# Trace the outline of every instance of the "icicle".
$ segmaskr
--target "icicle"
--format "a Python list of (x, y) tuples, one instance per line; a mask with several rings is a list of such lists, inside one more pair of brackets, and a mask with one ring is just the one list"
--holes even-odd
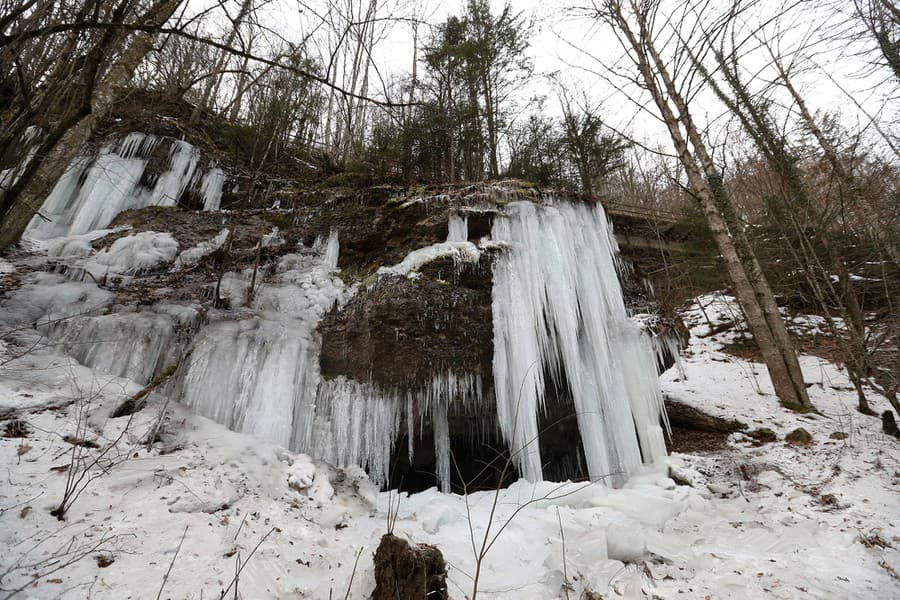
[(388, 481), (391, 455), (399, 430), (403, 402), (400, 394), (382, 393), (372, 386), (343, 378), (323, 381), (320, 385), (316, 403), (316, 416), (310, 444), (306, 451), (337, 466), (364, 465), (375, 483), (381, 485)]
[[(485, 406), (480, 377), (472, 374), (458, 375), (450, 370), (433, 376), (428, 384), (408, 389), (384, 388), (339, 377), (320, 384), (316, 402), (315, 421), (310, 446), (300, 449), (338, 466), (359, 465), (364, 466), (377, 485), (382, 485), (389, 480), (390, 460), (404, 414), (407, 422), (409, 436), (407, 449), (411, 463), (418, 437), (414, 435), (413, 424), (418, 416), (420, 433), (423, 428), (426, 416), (431, 420), (438, 478), (442, 491), (449, 491), (451, 472), (450, 437), (448, 415), (455, 410)], [(416, 405), (421, 412), (414, 415)]]
[(664, 365), (669, 357), (674, 361), (675, 365), (681, 379), (686, 379), (686, 377), (680, 353), (680, 344), (678, 338), (672, 335), (665, 335), (653, 334), (652, 341), (652, 347), (655, 354), (658, 365)]
[(338, 235), (336, 230), (332, 230), (330, 233), (325, 245), (323, 261), (325, 265), (331, 268), (337, 268), (338, 264), (339, 252), (340, 245), (339, 244)]
[(219, 209), (224, 181), (224, 173), (219, 167), (211, 167), (203, 177), (200, 186), (200, 193), (203, 200), (203, 209), (209, 211), (214, 211)]
[(659, 422), (662, 402), (650, 347), (642, 342), (638, 328), (628, 319), (617, 274), (616, 248), (608, 230), (606, 217), (600, 205), (562, 203), (539, 207), (525, 201), (507, 205), (508, 216), (495, 219), (491, 238), (514, 243), (514, 248), (495, 263), (493, 295), (494, 335), (494, 377), (498, 416), (503, 434), (509, 442), (521, 474), (532, 481), (542, 477), (537, 416), (544, 405), (545, 373), (559, 373), (565, 377), (572, 393), (588, 469), (592, 479), (621, 484), (644, 460), (650, 462), (665, 454)]
[(436, 460), (436, 473), (441, 491), (446, 493), (450, 493), (451, 466), (449, 424), (446, 403), (437, 400), (432, 407), (432, 420), (434, 432), (434, 444)]
[(449, 217), (447, 242), (464, 242), (468, 241), (468, 230), (467, 217), (454, 214)]

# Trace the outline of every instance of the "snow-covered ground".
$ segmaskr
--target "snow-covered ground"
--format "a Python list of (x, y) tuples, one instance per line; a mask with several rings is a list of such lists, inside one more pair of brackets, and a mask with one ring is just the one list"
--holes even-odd
[[(728, 450), (712, 455), (678, 455), (633, 477), (622, 490), (593, 485), (519, 482), (498, 494), (483, 492), (464, 497), (428, 491), (410, 496), (376, 492), (360, 469), (338, 470), (227, 429), (170, 402), (159, 442), (148, 449), (144, 440), (155, 427), (166, 398), (151, 393), (147, 407), (132, 417), (109, 418), (110, 412), (142, 386), (80, 366), (51, 347), (37, 347), (16, 359), (23, 349), (0, 346), (0, 427), (7, 427), (15, 416), (26, 424), (27, 437), (0, 437), (0, 460), (5, 467), (0, 492), (0, 588), (20, 598), (215, 598), (238, 587), (240, 598), (368, 598), (374, 585), (372, 555), (395, 510), (394, 532), (415, 542), (437, 544), (448, 561), (450, 597), (471, 598), (477, 551), (485, 539), (490, 546), (482, 559), (478, 597), (501, 599), (585, 598), (587, 589), (605, 598), (900, 598), (900, 444), (880, 433), (880, 420), (855, 412), (855, 395), (843, 371), (812, 356), (801, 357), (810, 395), (821, 415), (790, 414), (778, 405), (763, 367), (720, 352), (731, 331), (707, 337), (709, 324), (695, 305), (685, 316), (695, 335), (683, 353), (683, 378), (675, 368), (663, 375), (663, 392), (712, 414), (737, 418), (752, 428), (769, 427), (779, 439), (755, 448), (744, 434), (734, 434)], [(726, 298), (700, 298), (712, 323), (731, 318), (732, 303)], [(62, 522), (49, 513), (63, 498), (67, 482), (78, 492)], [(786, 445), (783, 435), (801, 425), (813, 435), (812, 446)], [(884, 411), (888, 403), (872, 395), (873, 408)], [(98, 449), (72, 445), (79, 440), (97, 443)]]

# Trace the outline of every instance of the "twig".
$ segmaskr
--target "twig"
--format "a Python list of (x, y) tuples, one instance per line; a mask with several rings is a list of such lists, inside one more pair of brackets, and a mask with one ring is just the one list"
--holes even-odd
[(357, 552), (356, 557), (350, 579), (348, 585), (344, 600), (349, 600), (353, 582), (357, 568), (359, 560), (364, 548), (360, 547), (359, 551)]
[(186, 525), (185, 528), (175, 552), (167, 570), (163, 578), (159, 591), (157, 595), (157, 600), (160, 600), (165, 585), (168, 579), (174, 565), (187, 533), (189, 525)]
[(567, 600), (569, 600), (569, 583), (567, 573), (566, 556), (565, 537), (560, 515), (559, 506), (556, 506), (556, 511), (562, 543), (562, 559), (564, 580), (563, 585), (563, 589)]
[(240, 574), (261, 545), (272, 533), (276, 531), (277, 527), (272, 527), (259, 541), (254, 547), (248, 556), (247, 560), (240, 564), (240, 565), (237, 569), (234, 577), (224, 591), (219, 595), (220, 600), (224, 600), (225, 596), (231, 590), (232, 586), (236, 587)]

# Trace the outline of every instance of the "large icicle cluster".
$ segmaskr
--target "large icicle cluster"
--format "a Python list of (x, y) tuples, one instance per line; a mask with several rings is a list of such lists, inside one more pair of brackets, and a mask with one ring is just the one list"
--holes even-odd
[[(338, 250), (337, 235), (333, 233), (327, 241), (322, 240), (302, 254), (288, 254), (281, 258), (271, 282), (253, 290), (252, 311), (237, 315), (244, 318), (214, 322), (203, 328), (196, 338), (181, 381), (181, 398), (198, 412), (235, 430), (249, 433), (289, 448), (304, 449), (308, 446), (319, 376), (319, 335), (316, 330), (319, 320), (344, 294), (343, 282), (333, 276)], [(232, 274), (227, 292), (232, 300), (232, 307), (240, 307), (249, 297), (249, 286), (253, 278), (251, 273)]]
[[(415, 444), (422, 438), (414, 434), (422, 431), (425, 419), (431, 418), (438, 480), (442, 491), (450, 491), (451, 464), (448, 414), (453, 410), (473, 409), (484, 406), (485, 398), (481, 377), (473, 374), (460, 375), (448, 370), (434, 375), (429, 383), (415, 388), (384, 388), (343, 378), (323, 381), (319, 387), (315, 410), (315, 422), (309, 447), (302, 448), (311, 454), (336, 465), (345, 466), (356, 464), (365, 466), (374, 482), (380, 485), (389, 481), (391, 456), (404, 418), (408, 428), (408, 450), (411, 462)], [(480, 432), (484, 438), (487, 432)]]
[(512, 243), (514, 248), (495, 263), (493, 295), (494, 342), (494, 382), (499, 422), (522, 475), (531, 480), (542, 479), (538, 417), (545, 404), (546, 376), (564, 380), (572, 394), (590, 477), (620, 485), (643, 460), (650, 462), (666, 454), (660, 420), (662, 403), (656, 375), (655, 358), (647, 339), (627, 316), (616, 266), (616, 247), (601, 206), (560, 202), (542, 206), (520, 201), (507, 206), (506, 215), (495, 219), (491, 238)]
[[(316, 328), (324, 314), (349, 293), (336, 275), (339, 247), (336, 233), (281, 257), (277, 265), (224, 274), (216, 286), (217, 302), (228, 305), (212, 309), (204, 326), (195, 307), (169, 305), (113, 310), (111, 293), (90, 284), (47, 274), (34, 275), (3, 305), (10, 317), (0, 323), (37, 323), (37, 332), (50, 336), (83, 364), (144, 383), (166, 365), (182, 357), (175, 393), (194, 410), (229, 427), (340, 465), (363, 464), (377, 483), (387, 484), (397, 439), (405, 432), (412, 465), (414, 448), (428, 432), (433, 438), (436, 476), (443, 491), (449, 491), (451, 476), (451, 422), (474, 424), (464, 437), (483, 441), (495, 436), (498, 424), (521, 475), (533, 481), (543, 479), (539, 425), (551, 402), (561, 402), (547, 390), (565, 390), (565, 402), (571, 395), (590, 478), (620, 485), (641, 464), (664, 456), (661, 402), (651, 341), (627, 314), (618, 277), (617, 249), (601, 206), (550, 200), (543, 203), (515, 202), (504, 205), (495, 216), (490, 238), (470, 243), (466, 217), (451, 216), (446, 241), (412, 251), (400, 264), (378, 270), (383, 276), (416, 276), (421, 266), (450, 256), (459, 267), (478, 262), (485, 250), (496, 254), (493, 277), (493, 387), (476, 374), (454, 372), (448, 364), (417, 386), (387, 388), (339, 377), (322, 381), (319, 369), (320, 336)], [(154, 204), (174, 204), (189, 185), (209, 190), (207, 208), (217, 207), (222, 172), (199, 173), (199, 153), (184, 142), (172, 142), (167, 169), (153, 178), (143, 173), (160, 139), (133, 133), (92, 158), (84, 157), (61, 179), (43, 207), (53, 222), (33, 221), (27, 235), (55, 240), (36, 243), (72, 277), (108, 281), (110, 271), (121, 275), (121, 285), (146, 272), (168, 268), (183, 269), (227, 242), (229, 230), (178, 255), (178, 243), (167, 233), (143, 232), (119, 238), (109, 249), (95, 254), (90, 242), (109, 230), (85, 233), (106, 225), (123, 209)], [(261, 244), (284, 244), (276, 229)], [(186, 355), (183, 332), (197, 332)]]
[(34, 216), (23, 237), (37, 239), (46, 239), (84, 233), (107, 226), (121, 211), (154, 205), (174, 206), (188, 189), (196, 190), (203, 200), (205, 210), (218, 210), (224, 176), (221, 169), (214, 167), (204, 170), (200, 168), (201, 156), (197, 149), (185, 141), (172, 141), (165, 159), (166, 168), (159, 173), (150, 174), (146, 170), (163, 139), (157, 136), (134, 132), (119, 140), (102, 147), (97, 155), (84, 154), (73, 161), (42, 205), (40, 213), (50, 221)]
[[(436, 474), (442, 490), (450, 490), (451, 467), (449, 415), (497, 411), (483, 422), (499, 424), (523, 477), (542, 480), (539, 422), (551, 385), (571, 391), (589, 474), (594, 479), (619, 485), (641, 464), (665, 456), (660, 396), (651, 341), (627, 315), (617, 272), (617, 249), (600, 206), (553, 201), (543, 205), (515, 201), (494, 221), (491, 243), (504, 248), (494, 267), (493, 300), (494, 338), (494, 396), (484, 390), (480, 376), (447, 371), (434, 374), (430, 382), (417, 387), (388, 389), (364, 382), (338, 378), (320, 381), (318, 366), (319, 337), (315, 329), (320, 318), (344, 292), (330, 271), (337, 263), (337, 239), (320, 243), (311, 255), (288, 255), (281, 260), (275, 282), (257, 291), (249, 318), (212, 323), (199, 333), (182, 382), (182, 398), (197, 411), (231, 427), (313, 455), (340, 466), (362, 464), (379, 485), (388, 482), (393, 448), (405, 422), (410, 454), (430, 424), (436, 459)], [(381, 273), (407, 275), (430, 260), (476, 246), (467, 241), (466, 220), (455, 216), (448, 225), (448, 241), (413, 252), (400, 264)], [(222, 282), (223, 293), (240, 307), (252, 273), (229, 274)], [(474, 432), (485, 439), (491, 432)]]

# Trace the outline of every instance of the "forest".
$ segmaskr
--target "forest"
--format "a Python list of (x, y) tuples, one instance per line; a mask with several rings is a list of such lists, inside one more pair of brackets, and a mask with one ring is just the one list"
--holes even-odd
[(10, 477), (0, 493), (0, 592), (10, 597), (231, 597), (460, 598), (889, 597), (900, 592), (900, 428), (900, 10), (892, 0), (592, 0), (585, 2), (378, 0), (0, 0), (0, 397), (0, 449)]

